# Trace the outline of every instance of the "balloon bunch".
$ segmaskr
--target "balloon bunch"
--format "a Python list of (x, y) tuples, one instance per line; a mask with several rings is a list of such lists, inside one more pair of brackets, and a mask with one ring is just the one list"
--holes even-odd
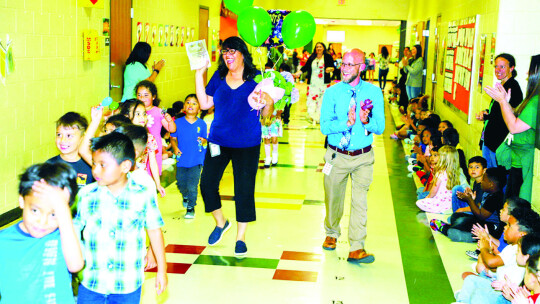
[[(253, 7), (253, 0), (224, 0), (225, 6), (238, 15), (237, 24), (238, 30), (240, 35), (246, 42), (255, 47), (259, 47), (266, 42), (272, 33), (273, 26), (272, 19), (267, 11), (260, 7)], [(281, 35), (283, 42), (287, 48), (292, 49), (304, 46), (310, 42), (313, 38), (315, 33), (316, 27), (315, 21), (312, 15), (306, 11), (299, 10), (288, 13), (283, 20), (281, 27)], [(270, 11), (275, 13), (275, 10)], [(280, 30), (278, 25), (277, 30)]]
[(113, 100), (111, 97), (105, 97), (100, 104), (101, 107), (110, 107), (108, 108), (112, 111), (116, 110), (119, 106), (119, 103), (114, 101)]

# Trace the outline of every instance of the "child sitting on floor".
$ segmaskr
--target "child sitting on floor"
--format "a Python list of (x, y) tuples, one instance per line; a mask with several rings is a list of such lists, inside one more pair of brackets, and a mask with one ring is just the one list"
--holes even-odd
[(435, 167), (434, 174), (433, 186), (430, 191), (429, 195), (425, 198), (417, 201), (416, 204), (421, 210), (434, 213), (443, 213), (451, 209), (451, 189), (459, 184), (460, 180), (459, 179), (460, 174), (459, 170), (458, 155), (456, 149), (450, 146), (444, 146), (439, 149), (439, 161)]
[[(502, 190), (506, 183), (506, 174), (504, 168), (491, 168), (487, 169), (480, 183), (481, 191), (485, 194), (480, 196), (480, 204), (476, 203), (474, 194), (469, 187), (464, 191), (462, 186), (459, 185), (454, 188), (461, 204), (465, 203), (468, 207), (463, 207), (456, 210), (449, 219), (449, 224), (437, 219), (430, 220), (430, 226), (433, 230), (438, 231), (449, 237), (453, 242), (474, 242), (471, 230), (474, 224), (484, 226), (491, 231), (497, 231), (500, 224), (499, 213), (504, 204), (504, 194)], [(499, 238), (499, 235), (494, 236)]]
[[(499, 254), (492, 253), (489, 241), (484, 239), (478, 242), (481, 253), (476, 268), (479, 275), (471, 273), (464, 273), (464, 281), (462, 289), (456, 295), (456, 300), (461, 303), (496, 303), (502, 295), (501, 291), (496, 290), (491, 287), (493, 281), (500, 280), (506, 280), (508, 284), (519, 285), (523, 279), (525, 269), (519, 265), (517, 261), (518, 255), (518, 241), (527, 234), (536, 233), (538, 225), (540, 219), (536, 213), (531, 211), (525, 212), (515, 212), (510, 216), (509, 221), (504, 230), (505, 239), (509, 245)], [(495, 272), (490, 270), (495, 268)]]

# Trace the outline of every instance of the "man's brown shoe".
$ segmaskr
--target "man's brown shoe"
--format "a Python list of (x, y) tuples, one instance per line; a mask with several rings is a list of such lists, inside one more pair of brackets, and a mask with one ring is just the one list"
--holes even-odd
[(370, 254), (368, 254), (364, 249), (360, 249), (355, 251), (349, 252), (349, 253), (347, 261), (353, 263), (358, 263), (356, 264), (363, 263), (373, 263), (375, 259), (374, 255)]
[(324, 250), (335, 250), (336, 246), (336, 242), (337, 240), (336, 238), (327, 236), (322, 246)]

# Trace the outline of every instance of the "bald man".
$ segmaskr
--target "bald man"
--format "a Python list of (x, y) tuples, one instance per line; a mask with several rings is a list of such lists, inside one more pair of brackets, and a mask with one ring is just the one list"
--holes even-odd
[[(326, 233), (326, 238), (323, 244), (323, 250), (335, 250), (337, 239), (340, 235), (340, 221), (343, 214), (345, 193), (347, 182), (350, 175), (352, 182), (352, 190), (351, 209), (348, 235), (350, 247), (348, 261), (352, 263), (372, 263), (375, 259), (374, 255), (367, 253), (364, 248), (366, 236), (367, 208), (367, 192), (373, 178), (374, 153), (372, 149), (373, 133), (380, 135), (384, 130), (385, 125), (383, 96), (380, 88), (367, 82), (362, 81), (359, 76), (361, 71), (365, 68), (364, 59), (364, 53), (358, 49), (353, 49), (344, 55), (341, 69), (342, 81), (326, 90), (323, 99), (320, 124), (322, 133), (328, 136), (328, 147), (324, 158), (326, 163), (323, 170), (324, 176), (326, 214), (324, 225)], [(373, 107), (370, 111), (368, 99)], [(366, 104), (365, 111), (361, 108)]]

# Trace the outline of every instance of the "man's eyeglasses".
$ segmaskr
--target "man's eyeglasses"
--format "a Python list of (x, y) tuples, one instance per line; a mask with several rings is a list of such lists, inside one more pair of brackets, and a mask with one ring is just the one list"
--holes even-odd
[(360, 63), (356, 64), (350, 63), (342, 63), (342, 65), (340, 66), (347, 68), (353, 67), (359, 65), (360, 65)]
[(228, 53), (232, 55), (233, 55), (238, 51), (235, 49), (223, 49), (222, 51), (221, 49), (221, 54), (224, 55)]

